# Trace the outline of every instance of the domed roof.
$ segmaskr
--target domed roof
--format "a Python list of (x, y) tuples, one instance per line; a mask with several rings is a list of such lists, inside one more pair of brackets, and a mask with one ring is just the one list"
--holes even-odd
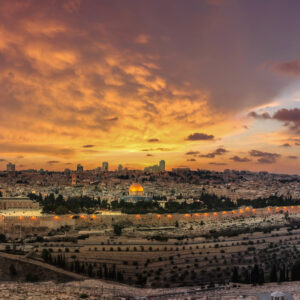
[(141, 184), (140, 184), (136, 182), (137, 183), (134, 183), (130, 186), (129, 191), (130, 195), (131, 193), (144, 192), (144, 190)]

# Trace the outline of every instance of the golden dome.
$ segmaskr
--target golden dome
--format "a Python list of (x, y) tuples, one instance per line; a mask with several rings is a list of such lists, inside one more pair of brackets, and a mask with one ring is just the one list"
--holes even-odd
[(143, 195), (144, 191), (144, 190), (141, 184), (137, 183), (134, 183), (130, 186), (129, 191), (129, 195)]

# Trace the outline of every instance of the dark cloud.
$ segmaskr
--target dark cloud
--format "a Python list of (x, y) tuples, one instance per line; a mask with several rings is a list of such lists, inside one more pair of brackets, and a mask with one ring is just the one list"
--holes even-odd
[(154, 156), (153, 155), (149, 153), (147, 154), (145, 155), (149, 157), (150, 157)]
[(48, 161), (47, 164), (53, 165), (51, 164), (56, 164), (60, 163), (60, 161), (52, 160), (53, 161)]
[(186, 160), (190, 162), (195, 162), (197, 160), (193, 158), (189, 159)]
[(169, 148), (157, 147), (159, 148), (152, 148), (142, 149), (141, 151), (147, 152), (150, 151), (166, 152), (173, 150)]
[(290, 147), (292, 146), (288, 143), (285, 143), (280, 146), (282, 147)]
[(234, 157), (229, 158), (232, 160), (236, 162), (249, 162), (252, 160), (246, 157), (232, 156)]
[(96, 146), (94, 145), (86, 144), (88, 145), (84, 145), (81, 147), (86, 148), (91, 148)]
[(300, 60), (292, 60), (287, 62), (275, 63), (272, 67), (273, 69), (279, 73), (285, 75), (296, 76), (300, 76)]
[(217, 148), (216, 150), (212, 152), (207, 154), (199, 155), (199, 157), (210, 158), (214, 158), (215, 156), (219, 156), (224, 154), (228, 152), (229, 152), (229, 151), (223, 148)]
[(203, 133), (195, 133), (190, 135), (184, 140), (193, 141), (209, 140), (213, 140), (214, 139), (214, 135), (210, 135)]
[(273, 119), (280, 121), (285, 122), (285, 126), (288, 126), (290, 130), (294, 131), (300, 134), (300, 110), (299, 108), (287, 109), (284, 108), (279, 110), (273, 115)]
[(253, 157), (259, 158), (257, 160), (258, 163), (266, 164), (270, 164), (278, 162), (277, 161), (281, 156), (281, 155), (276, 153), (264, 152), (257, 150), (252, 150), (248, 153)]
[(3, 159), (0, 159), (0, 162), (5, 162), (7, 160)]
[(295, 144), (296, 146), (300, 146), (300, 143), (296, 142)]
[(18, 152), (37, 154), (44, 154), (56, 156), (69, 156), (75, 154), (75, 150), (73, 149), (65, 148), (61, 148), (51, 145), (45, 145), (23, 144), (18, 144), (4, 143), (0, 143), (0, 153), (20, 153)]
[(288, 156), (287, 157), (287, 158), (291, 159), (295, 159), (293, 160), (298, 159), (298, 156), (290, 155)]
[(247, 116), (253, 117), (257, 119), (271, 119), (279, 121), (284, 122), (284, 126), (288, 127), (291, 131), (295, 132), (300, 135), (300, 109), (298, 108), (288, 109), (284, 108), (275, 112), (273, 116), (271, 116), (266, 112), (259, 114), (255, 112), (250, 112)]
[(190, 152), (186, 152), (185, 155), (195, 155), (199, 154), (199, 151), (188, 151)]
[(259, 114), (253, 111), (254, 112), (251, 112), (247, 115), (250, 117), (252, 117), (258, 119), (271, 119), (271, 116), (266, 112), (265, 112), (261, 114)]
[(225, 163), (213, 162), (208, 163), (211, 165), (222, 166), (228, 165)]
[(155, 138), (150, 138), (152, 139), (148, 139), (147, 142), (152, 143), (159, 142), (159, 139)]

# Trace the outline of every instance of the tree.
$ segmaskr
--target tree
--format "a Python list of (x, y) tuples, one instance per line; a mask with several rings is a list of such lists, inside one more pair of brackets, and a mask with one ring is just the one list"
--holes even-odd
[(238, 269), (239, 268), (235, 267), (233, 268), (232, 281), (232, 282), (236, 283), (239, 282), (239, 276)]
[(123, 226), (122, 226), (118, 224), (114, 224), (113, 226), (114, 234), (120, 236), (122, 233)]
[(55, 209), (55, 213), (59, 215), (67, 214), (68, 212), (68, 208), (62, 205), (60, 205)]
[(275, 264), (274, 264), (271, 270), (270, 275), (270, 281), (273, 282), (277, 282), (277, 268)]
[(291, 272), (291, 278), (293, 281), (300, 280), (300, 261), (298, 261), (300, 260), (296, 261), (292, 267)]
[(280, 270), (280, 282), (287, 280), (286, 279), (286, 272), (285, 265), (283, 265), (283, 266)]
[(251, 271), (251, 282), (252, 284), (256, 284), (259, 283), (259, 268), (257, 264), (256, 263), (254, 267)]
[(15, 264), (11, 264), (9, 268), (10, 275), (13, 277), (15, 277), (17, 275), (17, 271), (14, 265)]
[(45, 262), (49, 262), (49, 251), (47, 249), (43, 249), (41, 256), (44, 260)]
[(0, 234), (0, 241), (1, 243), (5, 243), (7, 240), (5, 235), (4, 234)]

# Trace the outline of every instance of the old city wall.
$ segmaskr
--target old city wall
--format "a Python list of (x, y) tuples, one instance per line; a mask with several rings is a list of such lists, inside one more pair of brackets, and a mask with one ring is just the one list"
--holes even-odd
[(160, 226), (174, 226), (176, 222), (198, 222), (210, 220), (218, 220), (238, 218), (244, 218), (256, 216), (266, 216), (272, 214), (284, 213), (287, 212), (291, 214), (300, 212), (300, 207), (289, 206), (291, 207), (277, 207), (257, 209), (247, 208), (231, 211), (205, 213), (183, 214), (146, 214), (142, 215), (114, 214), (80, 215), (75, 218), (69, 215), (57, 216), (23, 217), (10, 216), (0, 217), (0, 231), (15, 237), (36, 234), (45, 234), (51, 230), (59, 228), (63, 226), (69, 226), (73, 229), (89, 228), (98, 226), (103, 228), (112, 226), (112, 224), (119, 224), (127, 226), (151, 226), (155, 227)]

